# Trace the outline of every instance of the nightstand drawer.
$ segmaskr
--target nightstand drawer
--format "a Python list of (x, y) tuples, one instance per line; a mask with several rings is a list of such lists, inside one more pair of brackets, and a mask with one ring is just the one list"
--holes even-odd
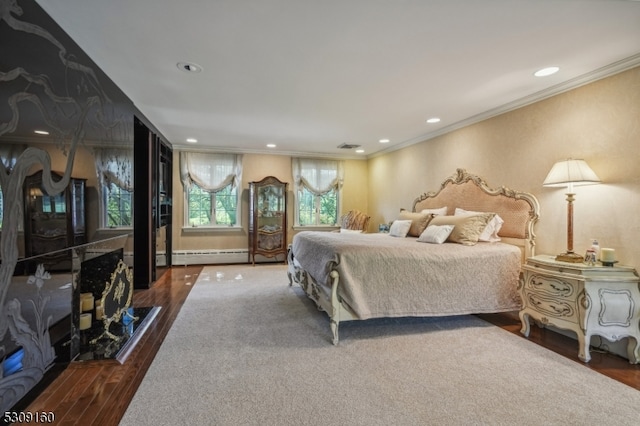
[(575, 295), (578, 287), (578, 283), (573, 281), (554, 277), (549, 275), (541, 275), (534, 273), (528, 273), (526, 280), (526, 289), (540, 294), (571, 299), (575, 300)]
[(529, 258), (523, 268), (524, 275), (520, 290), (523, 306), (519, 313), (522, 324), (521, 332), (527, 337), (530, 333), (530, 317), (541, 324), (575, 332), (578, 340), (578, 358), (587, 363), (590, 359), (589, 346), (592, 335), (598, 335), (612, 341), (628, 339), (627, 356), (631, 364), (640, 364), (640, 297), (639, 278), (636, 270), (630, 267), (618, 266), (608, 267), (556, 261), (554, 257), (541, 255)]
[(525, 301), (524, 302), (526, 306), (542, 314), (547, 317), (552, 318), (559, 319), (573, 323), (578, 323), (578, 314), (575, 300), (567, 299), (560, 299), (540, 292), (524, 290)]

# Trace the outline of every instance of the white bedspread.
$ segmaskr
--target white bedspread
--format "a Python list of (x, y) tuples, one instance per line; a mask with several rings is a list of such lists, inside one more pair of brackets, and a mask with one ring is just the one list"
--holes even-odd
[(439, 245), (416, 242), (417, 238), (398, 238), (383, 234), (364, 234), (317, 232), (305, 231), (294, 235), (292, 250), (295, 258), (317, 283), (330, 285), (329, 274), (333, 268), (340, 273), (339, 294), (344, 304), (360, 319), (387, 317), (420, 316), (438, 316), (518, 310), (521, 305), (517, 290), (520, 268), (520, 250), (512, 245), (500, 243), (480, 243), (475, 246), (467, 246), (451, 243)]

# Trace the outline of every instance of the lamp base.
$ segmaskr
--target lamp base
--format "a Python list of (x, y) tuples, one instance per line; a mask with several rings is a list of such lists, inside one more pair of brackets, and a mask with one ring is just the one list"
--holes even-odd
[(555, 260), (558, 261), (566, 262), (571, 263), (580, 263), (584, 261), (583, 257), (573, 252), (565, 252), (567, 253), (560, 254), (556, 256)]

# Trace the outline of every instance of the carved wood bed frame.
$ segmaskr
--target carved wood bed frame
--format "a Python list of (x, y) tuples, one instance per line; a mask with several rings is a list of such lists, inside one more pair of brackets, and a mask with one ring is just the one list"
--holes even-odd
[[(414, 200), (412, 211), (419, 212), (425, 209), (447, 207), (447, 214), (452, 215), (456, 207), (471, 211), (495, 212), (505, 221), (499, 233), (502, 242), (518, 246), (521, 251), (521, 264), (535, 253), (535, 239), (534, 226), (539, 218), (539, 204), (534, 195), (502, 187), (495, 189), (490, 188), (484, 180), (478, 176), (467, 173), (464, 169), (457, 169), (456, 173), (445, 180), (437, 191), (424, 193)], [(298, 283), (310, 299), (315, 302), (319, 310), (325, 311), (330, 316), (330, 325), (333, 336), (333, 344), (337, 345), (339, 341), (338, 329), (339, 323), (344, 321), (359, 320), (349, 309), (342, 304), (338, 292), (340, 277), (336, 270), (331, 270), (331, 291), (329, 295), (296, 261), (290, 245), (287, 257), (289, 284)]]

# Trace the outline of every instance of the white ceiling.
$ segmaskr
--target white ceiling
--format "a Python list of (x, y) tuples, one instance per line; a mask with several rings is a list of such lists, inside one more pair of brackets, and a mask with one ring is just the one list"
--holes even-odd
[[(36, 0), (126, 94), (176, 149), (187, 145), (186, 138), (198, 138), (195, 148), (360, 158), (412, 144), (619, 71), (640, 65), (640, 2), (628, 0), (190, 0), (175, 1), (139, 0)], [(532, 77), (535, 70), (552, 65), (560, 66), (560, 72), (545, 78)], [(188, 73), (178, 68), (178, 62), (192, 62), (204, 68), (200, 73)], [(363, 145), (364, 155), (336, 148), (343, 143)], [(426, 125), (426, 118), (441, 117), (439, 124)], [(377, 142), (384, 137), (392, 140), (387, 145)], [(266, 143), (278, 145), (269, 150)]]

